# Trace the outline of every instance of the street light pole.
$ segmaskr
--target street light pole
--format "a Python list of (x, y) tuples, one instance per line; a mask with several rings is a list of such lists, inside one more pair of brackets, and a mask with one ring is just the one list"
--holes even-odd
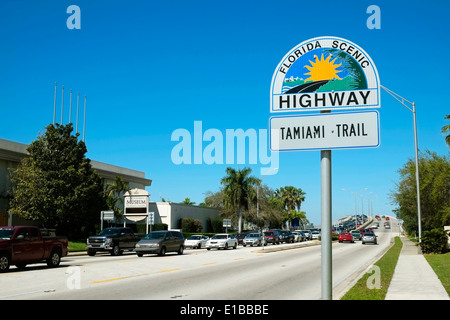
[[(416, 115), (416, 111), (415, 102), (411, 102), (407, 100), (385, 87), (381, 85), (379, 86), (383, 89), (398, 101), (410, 111), (413, 113), (414, 132), (415, 150), (415, 164), (416, 186), (417, 200), (418, 222), (419, 244), (421, 243), (421, 210), (420, 195), (419, 172), (418, 148), (417, 130)], [(405, 104), (406, 101), (411, 107)]]

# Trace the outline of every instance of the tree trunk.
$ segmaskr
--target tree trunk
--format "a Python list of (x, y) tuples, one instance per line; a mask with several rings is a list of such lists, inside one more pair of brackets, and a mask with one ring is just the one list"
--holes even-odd
[(242, 227), (242, 206), (239, 206), (238, 222), (238, 232), (241, 233), (242, 229), (241, 231)]

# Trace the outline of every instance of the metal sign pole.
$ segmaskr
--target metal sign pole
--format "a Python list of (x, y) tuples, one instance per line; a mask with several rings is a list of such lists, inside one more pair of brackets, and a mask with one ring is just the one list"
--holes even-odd
[(322, 270), (321, 268), (322, 284), (322, 300), (332, 300), (332, 248), (331, 233), (332, 213), (332, 209), (331, 205), (332, 201), (331, 196), (331, 150), (321, 150), (321, 262)]

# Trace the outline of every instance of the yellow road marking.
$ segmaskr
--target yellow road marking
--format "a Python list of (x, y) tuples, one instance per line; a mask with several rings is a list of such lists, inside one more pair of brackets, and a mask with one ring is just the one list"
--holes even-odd
[(181, 270), (178, 268), (173, 268), (175, 269), (170, 269), (159, 271), (158, 272), (158, 273), (162, 273), (174, 271)]
[(134, 275), (122, 277), (115, 278), (102, 280), (90, 282), (93, 284), (108, 282), (119, 280), (121, 280), (136, 277), (145, 276), (149, 274), (137, 274), (139, 275)]
[(204, 266), (210, 265), (217, 264), (217, 262), (209, 262), (211, 263), (207, 263), (201, 264)]

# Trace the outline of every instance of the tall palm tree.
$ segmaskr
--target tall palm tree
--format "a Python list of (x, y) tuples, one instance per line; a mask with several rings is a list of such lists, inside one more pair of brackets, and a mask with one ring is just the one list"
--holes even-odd
[(261, 184), (261, 180), (254, 177), (250, 176), (251, 168), (247, 168), (236, 170), (230, 167), (226, 168), (226, 176), (222, 178), (221, 183), (224, 187), (224, 198), (225, 206), (229, 208), (238, 209), (238, 231), (241, 232), (242, 228), (242, 209), (248, 210), (249, 201), (254, 201), (256, 198), (256, 194), (254, 186)]
[[(301, 214), (301, 204), (305, 199), (305, 192), (300, 188), (296, 188), (292, 186), (285, 186), (275, 190), (275, 195), (281, 200), (286, 211), (286, 216), (289, 221), (296, 218), (300, 219)], [(297, 207), (297, 211), (295, 210)]]
[(123, 194), (130, 190), (128, 183), (123, 180), (121, 176), (116, 176), (114, 183), (108, 183), (105, 189), (106, 197), (106, 201), (110, 209), (114, 210), (115, 219), (121, 219), (123, 212)]
[[(450, 147), (450, 124), (442, 127), (441, 131), (443, 134), (447, 134), (445, 138), (446, 145)], [(447, 114), (444, 119), (449, 120), (450, 120), (450, 114)]]

